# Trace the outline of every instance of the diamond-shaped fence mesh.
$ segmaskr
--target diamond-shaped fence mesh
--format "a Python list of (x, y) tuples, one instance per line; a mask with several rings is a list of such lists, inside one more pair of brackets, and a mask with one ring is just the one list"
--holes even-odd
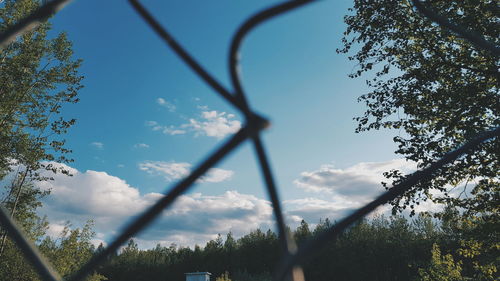
[[(294, 0), (275, 5), (256, 14), (244, 22), (233, 37), (229, 55), (229, 69), (233, 89), (226, 89), (185, 50), (169, 33), (145, 8), (138, 0), (128, 0), (136, 11), (146, 22), (191, 69), (198, 77), (204, 81), (219, 95), (242, 113), (245, 117), (245, 126), (197, 166), (192, 173), (176, 184), (158, 201), (127, 226), (104, 250), (92, 257), (90, 261), (75, 273), (69, 280), (83, 280), (129, 239), (141, 231), (193, 185), (195, 181), (245, 141), (252, 141), (266, 187), (274, 212), (282, 251), (282, 259), (275, 273), (275, 280), (291, 280), (296, 281), (305, 280), (299, 264), (348, 227), (380, 206), (400, 196), (420, 182), (431, 179), (439, 171), (462, 155), (473, 152), (482, 143), (500, 135), (500, 127), (482, 133), (425, 168), (412, 174), (372, 201), (336, 223), (330, 228), (297, 249), (293, 241), (286, 232), (285, 224), (276, 186), (266, 152), (259, 133), (268, 126), (268, 120), (256, 114), (248, 104), (239, 77), (239, 49), (244, 38), (254, 27), (272, 18), (315, 1), (316, 0)], [(0, 223), (33, 266), (41, 278), (47, 281), (62, 280), (36, 248), (24, 235), (5, 209), (0, 208)], [(37, 10), (0, 34), (0, 49), (10, 43), (20, 34), (37, 26), (37, 24), (46, 20), (62, 8), (70, 0), (53, 0), (44, 4)], [(455, 25), (434, 11), (427, 8), (418, 0), (413, 0), (413, 5), (421, 14), (439, 25), (452, 31), (459, 36), (469, 41), (478, 48), (491, 52), (496, 57), (500, 56), (500, 48), (489, 42), (480, 35), (460, 26)]]

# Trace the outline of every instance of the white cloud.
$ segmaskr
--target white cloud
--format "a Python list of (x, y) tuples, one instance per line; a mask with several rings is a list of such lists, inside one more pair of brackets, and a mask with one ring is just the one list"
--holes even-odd
[[(157, 161), (146, 161), (139, 163), (139, 169), (153, 175), (160, 175), (164, 177), (167, 181), (171, 181), (179, 179), (187, 176), (190, 172), (192, 165), (189, 163), (181, 162), (177, 162), (169, 161), (171, 162)], [(230, 170), (226, 170), (218, 168), (213, 168), (208, 171), (206, 175), (202, 176), (197, 182), (207, 182), (214, 183), (226, 181), (231, 179), (234, 174), (234, 172)]]
[(383, 173), (392, 169), (399, 169), (406, 173), (410, 173), (416, 169), (416, 164), (413, 162), (408, 162), (403, 159), (397, 159), (384, 162), (363, 162), (344, 169), (337, 169), (331, 165), (322, 165), (319, 170), (302, 172), (300, 178), (294, 181), (297, 186), (309, 192), (323, 193), (352, 200), (361, 200), (365, 201), (384, 191), (384, 189), (381, 184), (382, 181), (388, 181), (383, 175)]
[(167, 110), (171, 112), (175, 112), (176, 110), (176, 106), (173, 104), (169, 102), (162, 98), (157, 98), (156, 102), (161, 106), (166, 108)]
[(53, 238), (58, 238), (61, 234), (65, 227), (65, 223), (64, 221), (62, 222), (55, 222), (49, 223), (47, 231), (47, 235)]
[[(52, 193), (44, 199), (44, 204), (40, 213), (47, 214), (50, 221), (49, 234), (55, 236), (60, 233), (65, 221), (69, 220), (77, 227), (81, 227), (89, 218), (95, 221), (95, 231), (99, 234), (94, 241), (96, 245), (103, 241), (109, 242), (111, 237), (120, 232), (120, 228), (129, 220), (134, 218), (164, 195), (157, 193), (142, 193), (122, 179), (103, 172), (89, 170), (82, 172), (63, 164), (52, 163), (57, 166), (69, 170), (74, 176), (70, 177), (60, 174), (56, 174), (53, 181), (36, 183), (43, 190), (51, 189)], [(173, 243), (186, 246), (201, 245), (214, 238), (219, 233), (224, 234), (231, 231), (237, 238), (257, 228), (266, 229), (274, 229), (274, 219), (270, 202), (250, 194), (245, 194), (234, 191), (227, 191), (217, 195), (208, 195), (197, 193), (180, 196), (171, 207), (163, 211), (157, 220), (146, 230), (136, 237), (141, 247), (154, 247), (157, 242), (167, 246)], [(383, 169), (406, 166), (397, 160), (380, 163), (361, 163), (345, 169), (337, 169), (343, 172), (330, 173), (333, 168), (309, 172), (301, 177), (301, 183), (319, 185), (320, 181), (310, 179), (311, 174), (319, 177), (319, 171), (327, 170), (324, 174), (328, 181), (337, 183), (326, 193), (322, 191), (320, 199), (311, 197), (283, 201), (287, 221), (293, 229), (304, 219), (313, 227), (322, 218), (329, 218), (332, 222), (342, 218), (361, 206), (369, 199), (369, 190), (383, 190), (378, 181), (378, 171)], [(173, 178), (185, 176), (191, 167), (190, 163), (160, 162), (143, 162), (145, 171)], [(359, 183), (355, 177), (359, 177), (370, 184), (371, 188), (364, 188), (365, 196), (348, 189), (339, 187), (339, 183)], [(217, 180), (229, 177), (233, 174), (214, 170), (213, 174), (205, 176), (204, 181)], [(379, 211), (388, 212), (389, 206), (383, 206)], [(342, 181), (331, 177), (344, 177)]]
[(104, 144), (101, 142), (93, 142), (89, 144), (92, 146), (93, 146), (98, 149), (102, 149), (104, 148)]
[(91, 215), (99, 216), (103, 219), (102, 213), (109, 217), (120, 216), (126, 216), (138, 211), (151, 202), (150, 198), (141, 197), (139, 191), (135, 188), (127, 184), (124, 180), (110, 175), (105, 172), (101, 172), (89, 170), (83, 173), (75, 169), (63, 164), (54, 164), (61, 166), (70, 171), (71, 177), (60, 174), (56, 174), (53, 181), (36, 183), (40, 188), (46, 190), (51, 190), (51, 194), (46, 198), (46, 204), (50, 209), (50, 206), (57, 206), (63, 209), (67, 212), (76, 214), (85, 213)]
[(163, 175), (167, 181), (171, 181), (182, 178), (189, 174), (191, 164), (187, 163), (168, 162), (158, 161), (147, 161), (139, 163), (139, 169), (146, 172), (150, 174)]
[(201, 115), (202, 119), (200, 120), (194, 119), (190, 119), (189, 127), (193, 129), (197, 134), (201, 135), (205, 135), (210, 137), (214, 137), (220, 139), (224, 137), (229, 134), (233, 134), (237, 132), (241, 127), (241, 122), (233, 119), (236, 117), (232, 114), (227, 114), (227, 116), (225, 112), (218, 112), (214, 110), (212, 111), (203, 111)]
[(154, 127), (153, 130), (157, 129), (155, 130), (161, 129), (164, 134), (175, 135), (179, 135), (186, 134), (187, 132), (186, 130), (182, 129), (175, 128), (174, 126), (169, 126), (167, 127)]
[[(120, 178), (101, 172), (89, 170), (82, 172), (62, 164), (57, 164), (72, 171), (74, 176), (70, 177), (60, 174), (55, 175), (54, 181), (36, 183), (41, 189), (51, 189), (52, 193), (44, 199), (44, 205), (39, 213), (48, 215), (50, 221), (49, 235), (57, 237), (63, 228), (65, 221), (70, 220), (75, 227), (80, 227), (89, 219), (93, 219), (95, 223), (95, 230), (98, 234), (94, 241), (96, 245), (104, 241), (109, 242), (111, 237), (120, 232), (120, 228), (129, 220), (135, 217), (163, 196), (157, 193), (151, 193), (141, 194), (137, 188), (131, 186)], [(272, 209), (268, 201), (248, 194), (244, 194), (234, 191), (228, 191), (218, 195), (210, 196), (199, 193), (180, 196), (173, 205), (162, 213), (152, 226), (138, 236), (139, 241), (144, 242), (141, 247), (152, 247), (157, 243), (168, 245), (172, 243), (188, 246), (205, 243), (219, 233), (224, 234), (231, 231), (238, 236), (246, 234), (250, 231), (259, 227), (265, 229), (273, 226)]]
[[(303, 172), (300, 178), (294, 181), (297, 186), (308, 192), (316, 193), (321, 195), (321, 199), (317, 198), (306, 198), (294, 200), (289, 200), (284, 202), (288, 210), (288, 214), (293, 220), (304, 219), (309, 222), (321, 218), (340, 219), (369, 202), (385, 191), (381, 183), (382, 181), (389, 182), (383, 175), (383, 173), (392, 169), (398, 169), (406, 174), (410, 174), (416, 170), (416, 163), (407, 161), (403, 159), (395, 159), (384, 162), (380, 162), (360, 163), (344, 169), (337, 169), (330, 165), (322, 165), (319, 170)], [(415, 212), (431, 211), (432, 212), (441, 210), (443, 206), (427, 201), (416, 206)], [(377, 208), (372, 214), (381, 214), (390, 215), (391, 211), (391, 205), (384, 205)], [(404, 212), (403, 215), (408, 215), (408, 212)], [(436, 191), (435, 196), (440, 195)]]
[[(327, 198), (323, 199), (317, 198), (310, 197), (284, 201), (283, 205), (286, 210), (285, 214), (292, 229), (296, 228), (300, 224), (301, 220), (305, 220), (309, 225), (311, 229), (317, 226), (320, 220), (324, 220), (327, 218), (333, 223), (342, 219), (348, 216), (361, 207), (365, 205), (366, 202), (354, 201), (346, 201), (340, 198)], [(390, 216), (392, 207), (387, 204), (375, 208), (376, 209), (366, 216), (369, 218), (373, 218), (380, 215), (388, 217)], [(426, 202), (427, 207), (416, 212), (437, 210), (435, 204)], [(403, 215), (409, 218), (409, 212), (405, 211)]]
[(137, 143), (139, 144), (135, 144), (134, 147), (135, 148), (147, 148), (151, 147), (147, 144), (143, 143)]
[(267, 229), (273, 226), (272, 208), (267, 200), (260, 199), (252, 195), (244, 194), (234, 191), (227, 191), (221, 195), (211, 196), (207, 196), (200, 193), (180, 196), (171, 208), (164, 212), (161, 218), (152, 231), (148, 231), (139, 237), (148, 240), (162, 240), (167, 244), (179, 242), (192, 245), (196, 243), (201, 244), (214, 237), (219, 233), (224, 234), (230, 231), (236, 236), (247, 234), (252, 230), (259, 228)]
[(201, 177), (200, 180), (202, 182), (209, 182), (214, 183), (226, 181), (230, 179), (231, 179), (234, 174), (234, 171), (221, 169), (219, 168), (211, 168), (205, 176)]
[(172, 135), (181, 135), (190, 132), (194, 133), (195, 136), (206, 136), (221, 139), (230, 134), (236, 133), (241, 127), (241, 121), (234, 119), (237, 117), (233, 114), (228, 114), (225, 112), (220, 112), (213, 110), (209, 112), (208, 107), (198, 107), (203, 110), (198, 118), (190, 118), (188, 123), (185, 123), (178, 126), (169, 125), (165, 126), (159, 124), (155, 121), (146, 121), (146, 126), (150, 127), (154, 131), (161, 131), (165, 134)]
[[(146, 121), (145, 124), (146, 126), (151, 127), (152, 130), (155, 131), (161, 131), (165, 134), (172, 135), (179, 135), (186, 134), (187, 132), (185, 129), (177, 128), (171, 125), (169, 126), (163, 126), (158, 124), (158, 122), (154, 121)], [(183, 125), (180, 127), (184, 128), (187, 127)]]
[(359, 206), (359, 204), (342, 200), (332, 200), (330, 201), (317, 198), (307, 197), (309, 198), (304, 198), (284, 201), (283, 204), (286, 210), (286, 214), (289, 222), (293, 228), (297, 226), (299, 222), (303, 219), (313, 226), (321, 219), (329, 218), (331, 220), (337, 220), (346, 216)]

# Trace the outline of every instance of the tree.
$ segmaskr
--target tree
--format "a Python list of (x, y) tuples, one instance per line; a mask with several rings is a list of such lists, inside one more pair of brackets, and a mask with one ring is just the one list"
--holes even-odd
[(445, 234), (445, 244), (452, 245), (454, 257), (457, 263), (461, 265), (463, 276), (475, 280), (498, 280), (499, 257), (498, 230), (498, 225), (487, 221), (479, 217), (473, 218), (464, 218), (458, 209), (448, 205), (442, 214), (442, 229)]
[[(34, 166), (30, 169), (34, 171), (41, 166), (51, 169), (55, 168), (49, 164), (40, 164), (40, 160), (63, 162), (72, 161), (65, 156), (71, 151), (65, 147), (65, 140), (60, 137), (74, 124), (75, 120), (62, 118), (60, 110), (64, 103), (78, 103), (77, 93), (82, 88), (81, 81), (84, 77), (78, 74), (78, 69), (81, 64), (81, 60), (73, 60), (72, 46), (65, 33), (60, 33), (54, 38), (48, 38), (48, 33), (51, 27), (50, 22), (45, 22), (33, 30), (22, 35), (15, 41), (3, 49), (0, 54), (0, 83), (2, 87), (0, 91), (0, 144), (0, 172), (9, 171), (13, 161), (29, 166)], [(6, 0), (0, 11), (0, 28), (3, 30), (36, 9), (41, 4), (35, 0), (24, 0), (18, 1)]]
[(228, 271), (225, 271), (225, 272), (220, 275), (220, 276), (216, 278), (216, 281), (231, 281), (231, 279), (230, 279)]
[[(476, 48), (466, 40), (459, 38), (451, 32), (434, 24), (416, 12), (409, 1), (386, 0), (382, 1), (356, 0), (353, 9), (354, 15), (344, 17), (348, 27), (343, 40), (344, 48), (338, 51), (344, 53), (352, 51), (355, 44), (361, 45), (349, 59), (358, 61), (359, 69), (350, 76), (355, 77), (374, 69), (375, 75), (366, 83), (374, 89), (358, 99), (369, 107), (363, 116), (356, 118), (359, 123), (356, 132), (382, 128), (403, 129), (404, 133), (393, 138), (399, 147), (396, 152), (417, 163), (421, 168), (440, 158), (447, 152), (484, 131), (500, 125), (500, 112), (498, 60), (489, 52)], [(498, 210), (498, 171), (500, 167), (498, 156), (500, 141), (496, 139), (482, 145), (479, 151), (461, 158), (444, 170), (432, 181), (420, 184), (395, 202), (395, 209), (411, 207), (421, 200), (430, 199), (440, 203), (449, 202), (473, 212)], [(483, 0), (452, 1), (436, 0), (425, 3), (456, 23), (473, 29), (495, 43), (500, 41), (500, 28), (497, 23), (496, 2)], [(468, 199), (449, 196), (448, 184), (453, 187), (477, 181), (471, 192), (474, 196)], [(399, 171), (392, 171), (386, 176), (397, 180), (403, 177)], [(431, 190), (444, 192), (443, 196), (433, 196)]]
[(459, 281), (464, 280), (461, 274), (462, 269), (460, 262), (456, 263), (455, 262), (452, 255), (448, 254), (443, 256), (438, 245), (433, 243), (431, 262), (427, 268), (419, 269), (419, 275), (422, 281)]
[[(403, 155), (406, 159), (417, 162), (419, 168), (426, 167), (450, 151), (484, 131), (500, 126), (499, 60), (490, 52), (478, 48), (450, 31), (435, 24), (414, 10), (411, 1), (387, 0), (380, 1), (364, 0), (355, 0), (351, 15), (344, 17), (348, 26), (343, 39), (344, 47), (337, 51), (341, 53), (355, 52), (348, 58), (357, 62), (359, 67), (350, 77), (358, 77), (368, 72), (372, 73), (366, 84), (373, 89), (358, 99), (368, 107), (363, 116), (355, 118), (358, 122), (357, 132), (383, 128), (389, 128), (401, 130), (394, 140), (398, 147), (396, 153)], [(493, 231), (488, 242), (480, 245), (484, 250), (498, 246), (500, 205), (499, 160), (500, 140), (496, 138), (482, 144), (477, 151), (461, 157), (438, 172), (436, 178), (419, 184), (392, 202), (394, 213), (409, 207), (413, 215), (415, 206), (426, 200), (460, 209), (462, 223)], [(474, 0), (456, 1), (435, 0), (424, 2), (428, 8), (437, 12), (455, 24), (463, 26), (497, 45), (500, 41), (500, 31), (497, 2), (488, 0)], [(406, 176), (396, 169), (384, 174), (396, 184)], [(445, 212), (437, 212), (436, 217), (441, 218)]]
[[(12, 198), (5, 198), (1, 203), (8, 209), (12, 209), (12, 206), (17, 203), (18, 206), (16, 214), (12, 214), (14, 219), (18, 221), (28, 239), (39, 243), (46, 233), (48, 226), (48, 222), (45, 217), (41, 217), (37, 214), (36, 209), (41, 206), (40, 200), (45, 194), (28, 183), (26, 183), (22, 186), (15, 187), (21, 190), (19, 194), (17, 202), (13, 201)], [(0, 280), (24, 280), (37, 280), (37, 275), (31, 267), (27, 266), (28, 263), (21, 252), (17, 247), (14, 242), (7, 238), (6, 233), (2, 233), (0, 248), (1, 257), (0, 258)]]
[(294, 235), (295, 240), (299, 245), (308, 240), (311, 236), (311, 231), (310, 231), (308, 223), (304, 220), (302, 220), (299, 227), (295, 230)]
[(226, 236), (226, 239), (224, 243), (223, 250), (223, 262), (226, 268), (230, 272), (234, 272), (235, 256), (236, 258), (237, 248), (237, 243), (233, 236), (232, 232), (228, 232)]
[[(84, 78), (77, 73), (82, 60), (74, 60), (71, 44), (64, 32), (49, 39), (50, 23), (44, 22), (36, 28), (21, 35), (13, 42), (0, 51), (0, 188), (0, 203), (10, 212), (10, 216), (17, 220), (29, 238), (37, 244), (41, 244), (48, 225), (47, 219), (38, 216), (36, 212), (41, 205), (41, 199), (50, 192), (41, 190), (33, 182), (48, 179), (42, 169), (68, 174), (68, 172), (53, 165), (51, 161), (62, 162), (71, 162), (67, 155), (71, 151), (65, 147), (64, 133), (74, 124), (75, 120), (62, 117), (61, 108), (64, 104), (78, 102), (77, 93), (82, 88), (81, 81)], [(7, 237), (7, 233), (0, 228), (1, 280), (38, 280), (34, 271), (26, 267), (26, 262), (17, 248)], [(5, 0), (0, 9), (0, 31), (4, 30), (32, 12), (40, 6), (40, 1), (32, 0)], [(82, 257), (77, 255), (72, 258)]]
[[(52, 264), (60, 275), (66, 278), (70, 276), (90, 260), (95, 251), (95, 248), (91, 241), (95, 236), (95, 232), (92, 230), (93, 226), (93, 221), (89, 221), (81, 228), (71, 228), (71, 224), (67, 222), (64, 228), (61, 232), (57, 240), (47, 237), (42, 241), (39, 247), (46, 257), (48, 257)], [(90, 281), (96, 281), (107, 280), (107, 278), (100, 274), (94, 272), (85, 280)]]
[[(77, 73), (82, 60), (74, 60), (71, 44), (64, 32), (52, 38), (48, 38), (50, 23), (46, 22), (20, 36), (13, 42), (0, 51), (0, 121), (0, 183), (5, 186), (0, 198), (13, 217), (21, 218), (15, 214), (26, 206), (37, 204), (40, 197), (32, 196), (30, 202), (21, 200), (22, 195), (32, 192), (47, 195), (30, 184), (35, 181), (50, 179), (39, 172), (44, 169), (68, 174), (68, 171), (55, 167), (51, 161), (62, 162), (72, 162), (66, 155), (72, 151), (65, 147), (65, 140), (61, 137), (74, 123), (75, 119), (66, 119), (61, 116), (61, 107), (66, 103), (77, 103), (77, 92), (82, 88), (81, 81), (84, 78)], [(39, 7), (41, 1), (31, 0), (18, 1), (6, 0), (0, 10), (0, 30), (4, 30)], [(6, 232), (0, 234), (0, 255), (6, 242)], [(12, 176), (6, 179), (7, 174)]]

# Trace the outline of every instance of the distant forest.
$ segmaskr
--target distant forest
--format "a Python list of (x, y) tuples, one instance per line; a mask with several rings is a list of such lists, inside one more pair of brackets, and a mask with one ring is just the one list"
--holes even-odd
[[(406, 280), (469, 280), (464, 276), (473, 271), (474, 264), (463, 259), (457, 263), (453, 257), (460, 253), (460, 240), (469, 235), (463, 225), (456, 225), (454, 218), (458, 213), (449, 211), (442, 221), (422, 216), (410, 220), (400, 216), (386, 217), (382, 216), (369, 220), (360, 221), (346, 231), (337, 239), (331, 242), (303, 264), (306, 280), (318, 281), (365, 280), (395, 281)], [(253, 281), (257, 280), (262, 281), (272, 280), (272, 274), (280, 259), (280, 254), (277, 234), (270, 230), (264, 231), (257, 229), (236, 240), (230, 232), (224, 238), (220, 235), (214, 240), (209, 241), (204, 247), (195, 246), (194, 249), (172, 245), (168, 247), (157, 245), (154, 249), (140, 250), (132, 239), (123, 250), (99, 268), (98, 272), (110, 280), (133, 281), (147, 280), (170, 281), (184, 281), (186, 272), (207, 271), (212, 273), (212, 280)], [(332, 222), (326, 219), (320, 221), (312, 230), (304, 220), (292, 234), (299, 245), (331, 226)], [(486, 257), (494, 260), (496, 257)]]

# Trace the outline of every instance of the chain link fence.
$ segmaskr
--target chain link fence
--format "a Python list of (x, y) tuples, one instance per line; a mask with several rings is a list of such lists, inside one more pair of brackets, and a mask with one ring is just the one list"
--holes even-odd
[[(500, 127), (482, 133), (427, 167), (412, 174), (372, 201), (341, 220), (328, 229), (298, 248), (287, 232), (281, 205), (266, 151), (260, 135), (263, 130), (269, 125), (269, 121), (255, 113), (248, 103), (239, 75), (239, 50), (245, 36), (257, 26), (270, 19), (313, 2), (316, 0), (293, 0), (267, 8), (251, 17), (241, 25), (232, 39), (229, 56), (229, 67), (232, 89), (228, 89), (223, 86), (189, 54), (149, 12), (138, 0), (128, 0), (134, 9), (161, 38), (191, 69), (196, 75), (206, 83), (219, 95), (245, 116), (245, 125), (227, 141), (217, 148), (186, 177), (175, 185), (158, 201), (127, 226), (105, 249), (94, 256), (68, 280), (75, 281), (84, 279), (131, 238), (136, 235), (155, 219), (165, 209), (172, 205), (178, 197), (192, 187), (195, 181), (247, 140), (252, 142), (268, 194), (272, 204), (282, 251), (282, 259), (275, 273), (275, 280), (286, 280), (301, 281), (305, 279), (299, 264), (318, 250), (355, 222), (368, 214), (378, 207), (400, 196), (420, 182), (431, 179), (439, 171), (462, 155), (473, 152), (482, 143), (500, 135)], [(46, 281), (62, 280), (58, 274), (25, 236), (4, 208), (0, 208), (0, 223), (33, 266), (41, 278)], [(20, 34), (35, 27), (59, 11), (70, 0), (54, 0), (49, 2), (44, 0), (41, 7), (0, 34), (0, 49), (10, 43)], [(500, 56), (500, 48), (489, 42), (479, 35), (463, 27), (455, 25), (437, 13), (429, 9), (420, 0), (413, 0), (413, 5), (421, 14), (439, 25), (452, 31), (459, 36), (469, 41), (478, 48), (491, 52), (496, 57)]]

